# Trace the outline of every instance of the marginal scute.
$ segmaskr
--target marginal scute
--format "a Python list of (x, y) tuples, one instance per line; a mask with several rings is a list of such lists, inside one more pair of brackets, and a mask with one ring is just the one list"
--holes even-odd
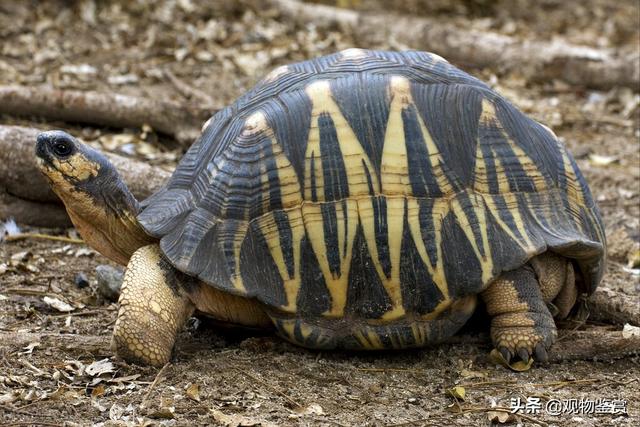
[(263, 80), (265, 83), (269, 83), (274, 81), (290, 72), (290, 70), (288, 66), (284, 65), (276, 68), (269, 73)]
[(341, 51), (340, 54), (341, 56), (346, 59), (355, 59), (364, 58), (368, 56), (368, 54), (366, 50), (357, 48), (351, 48)]
[(207, 127), (208, 127), (212, 120), (212, 118), (208, 118), (203, 124), (201, 130), (201, 132), (204, 132)]
[[(357, 319), (365, 324), (339, 343), (344, 347), (388, 348), (400, 345), (420, 345), (435, 338), (432, 322), (451, 320), (442, 331), (449, 333), (468, 312), (457, 303), (480, 292), (503, 272), (516, 269), (538, 254), (550, 250), (574, 260), (590, 292), (602, 276), (605, 239), (602, 223), (586, 184), (572, 157), (552, 133), (525, 116), (485, 85), (435, 55), (419, 52), (384, 52), (350, 49), (329, 56), (278, 68), (234, 104), (218, 113), (189, 152), (164, 190), (147, 203), (141, 220), (159, 238), (168, 261), (215, 287), (233, 294), (255, 298), (267, 306), (281, 334), (302, 345), (330, 347), (338, 342), (317, 321), (338, 328), (338, 322)], [(418, 319), (425, 324), (385, 329), (407, 319)]]

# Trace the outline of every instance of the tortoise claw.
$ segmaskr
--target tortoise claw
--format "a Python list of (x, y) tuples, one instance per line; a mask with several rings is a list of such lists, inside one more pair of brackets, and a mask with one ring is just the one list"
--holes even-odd
[(529, 360), (529, 352), (527, 349), (523, 348), (519, 348), (517, 351), (519, 358), (525, 363), (527, 363)]
[(498, 348), (498, 350), (506, 362), (509, 363), (511, 359), (511, 353), (506, 347), (502, 346)]
[(534, 350), (534, 354), (536, 361), (540, 362), (544, 362), (543, 363), (548, 361), (548, 354), (546, 349), (543, 343), (539, 342), (540, 343), (537, 343)]

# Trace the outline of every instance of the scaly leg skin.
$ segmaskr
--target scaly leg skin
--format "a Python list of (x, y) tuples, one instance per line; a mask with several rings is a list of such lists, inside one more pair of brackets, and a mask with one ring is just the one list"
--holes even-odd
[(556, 319), (565, 319), (569, 314), (576, 302), (578, 294), (578, 290), (575, 281), (575, 275), (572, 263), (567, 259), (551, 252), (545, 252), (530, 261), (538, 279), (544, 300), (547, 304)]
[(491, 327), (491, 336), (494, 344), (508, 363), (516, 355), (526, 363), (532, 355), (536, 361), (545, 362), (548, 358), (547, 351), (556, 339), (557, 333), (555, 322), (545, 303), (537, 280), (532, 268), (527, 265), (516, 270), (505, 272), (486, 289), (481, 295), (486, 305), (488, 313), (492, 318)]
[(119, 301), (120, 306), (111, 345), (117, 354), (129, 362), (157, 366), (161, 366), (169, 362), (177, 334), (195, 309), (179, 282), (179, 276), (167, 262), (162, 259), (158, 245), (143, 246), (133, 254), (128, 264), (124, 278)]

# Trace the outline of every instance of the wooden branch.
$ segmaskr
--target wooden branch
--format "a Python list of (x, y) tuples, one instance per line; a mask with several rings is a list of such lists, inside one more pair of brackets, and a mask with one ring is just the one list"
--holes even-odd
[(640, 354), (640, 337), (636, 336), (632, 336), (628, 338), (624, 338), (621, 331), (605, 331), (597, 329), (569, 332), (567, 336), (561, 337), (552, 347), (549, 353), (549, 361), (556, 363), (577, 360), (595, 360), (599, 361), (612, 360), (638, 355)]
[(0, 86), (0, 113), (24, 116), (38, 116), (50, 119), (93, 124), (104, 126), (141, 128), (146, 123), (158, 132), (172, 136), (183, 145), (187, 147), (199, 136), (203, 123), (212, 115), (214, 111), (172, 102), (116, 94), (87, 91), (60, 90), (48, 87)]
[[(571, 44), (560, 39), (552, 41), (528, 41), (490, 31), (482, 31), (464, 28), (435, 19), (398, 15), (366, 13), (292, 0), (267, 0), (267, 4), (285, 17), (304, 25), (310, 24), (327, 29), (338, 28), (352, 34), (360, 46), (388, 45), (390, 42), (413, 49), (430, 51), (446, 58), (450, 61), (464, 66), (497, 68), (507, 70), (515, 70), (533, 80), (560, 79), (572, 84), (603, 89), (619, 86), (637, 88), (640, 81), (640, 54), (636, 52), (619, 52), (612, 50)], [(265, 9), (265, 1), (244, 0), (255, 8)]]
[(640, 327), (640, 296), (627, 294), (607, 288), (599, 287), (594, 294), (589, 297), (588, 304), (590, 314), (589, 319), (615, 324), (622, 325), (628, 323)]
[(68, 216), (64, 207), (60, 204), (50, 203), (44, 202), (44, 203), (27, 200), (12, 196), (0, 187), (0, 220), (10, 218), (14, 218), (17, 222), (38, 227), (61, 228), (68, 228), (73, 226)]
[[(0, 197), (3, 202), (0, 206), (0, 219), (12, 216), (20, 223), (38, 226), (65, 227), (70, 224), (57, 196), (51, 191), (48, 183), (37, 168), (34, 149), (38, 129), (16, 126), (0, 126)], [(140, 161), (109, 153), (104, 153), (117, 169), (136, 198), (143, 200), (159, 189), (169, 177), (170, 173), (158, 167), (154, 167)]]
[(32, 343), (36, 342), (40, 343), (39, 349), (46, 349), (59, 350), (67, 354), (80, 355), (84, 354), (105, 355), (111, 354), (110, 345), (111, 336), (102, 336), (71, 334), (59, 334), (46, 332), (40, 333), (30, 333), (20, 332), (20, 333), (0, 331), (0, 339), (1, 347), (17, 349), (21, 349)]

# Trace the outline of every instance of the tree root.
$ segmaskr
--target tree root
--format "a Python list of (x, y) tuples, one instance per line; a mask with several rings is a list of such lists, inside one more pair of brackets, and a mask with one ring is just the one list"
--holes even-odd
[(549, 354), (549, 361), (553, 363), (557, 363), (576, 360), (592, 360), (603, 361), (614, 360), (626, 357), (640, 355), (640, 336), (632, 336), (624, 338), (621, 331), (608, 331), (595, 328), (583, 331), (574, 331), (568, 332), (560, 337), (557, 342), (553, 345)]
[(73, 226), (68, 216), (64, 207), (60, 204), (48, 202), (40, 202), (27, 200), (15, 197), (7, 193), (4, 189), (0, 188), (0, 220), (11, 218), (22, 224), (26, 224), (38, 227), (57, 228), (68, 228)]
[[(640, 55), (634, 52), (627, 54), (613, 50), (576, 45), (561, 40), (547, 41), (526, 41), (492, 31), (482, 31), (464, 28), (434, 19), (397, 15), (366, 13), (323, 5), (306, 3), (294, 0), (268, 0), (267, 4), (285, 17), (305, 25), (311, 24), (328, 29), (337, 28), (353, 34), (359, 45), (374, 46), (392, 41), (397, 45), (434, 52), (460, 65), (474, 67), (498, 66), (506, 70), (516, 69), (528, 78), (536, 80), (560, 79), (574, 85), (605, 89), (620, 86), (637, 87), (640, 76)], [(264, 1), (244, 0), (255, 8), (265, 9)]]
[(39, 348), (54, 349), (59, 350), (67, 354), (78, 355), (86, 354), (101, 355), (107, 355), (111, 353), (109, 347), (111, 336), (102, 336), (71, 334), (59, 334), (46, 332), (40, 333), (20, 333), (0, 331), (0, 340), (2, 347), (20, 350), (32, 343), (37, 342), (41, 343)]
[(594, 294), (589, 297), (588, 303), (590, 319), (614, 324), (623, 325), (627, 323), (640, 327), (640, 296), (627, 294), (607, 288), (599, 287)]
[(185, 147), (191, 145), (200, 134), (202, 125), (214, 112), (208, 109), (182, 105), (177, 103), (129, 96), (125, 95), (87, 91), (60, 90), (47, 87), (0, 86), (0, 113), (25, 116), (38, 116), (50, 119), (93, 124), (104, 126), (140, 128), (146, 123), (156, 131), (172, 136)]

